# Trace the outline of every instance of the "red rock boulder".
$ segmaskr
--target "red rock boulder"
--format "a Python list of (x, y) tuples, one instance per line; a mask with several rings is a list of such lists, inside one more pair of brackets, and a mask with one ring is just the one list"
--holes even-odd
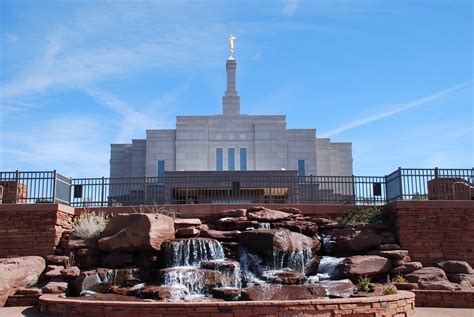
[(17, 289), (24, 287), (31, 283), (35, 282), (46, 267), (45, 261), (42, 257), (34, 256), (25, 256), (27, 257), (7, 258), (0, 259), (0, 307), (3, 307), (9, 295), (13, 295)]
[(347, 257), (337, 265), (335, 271), (335, 275), (341, 278), (349, 278), (356, 281), (358, 277), (365, 276), (376, 276), (390, 271), (391, 267), (391, 261), (388, 259), (383, 257), (372, 255), (366, 255), (364, 256), (355, 256)]
[(324, 287), (318, 284), (308, 285), (259, 285), (244, 289), (242, 293), (242, 300), (258, 301), (281, 300), (298, 300), (322, 298), (327, 296)]
[(381, 236), (374, 232), (369, 230), (355, 230), (354, 228), (348, 227), (349, 228), (338, 229), (334, 229), (323, 238), (323, 243), (324, 249), (328, 255), (344, 256), (347, 255), (359, 254), (372, 249), (378, 249), (382, 241)]
[(111, 218), (98, 243), (99, 248), (104, 251), (115, 252), (139, 252), (153, 250), (160, 250), (162, 242), (169, 239), (174, 239), (175, 235), (174, 222), (172, 218), (164, 215), (155, 213), (156, 214), (122, 214), (116, 215)]
[(291, 218), (293, 215), (290, 213), (269, 209), (261, 209), (263, 210), (253, 211), (247, 211), (247, 218), (250, 220), (254, 220), (262, 222), (270, 222), (282, 220)]
[(319, 239), (314, 239), (307, 236), (284, 229), (264, 229), (262, 230), (251, 230), (242, 232), (239, 237), (241, 244), (250, 250), (256, 253), (267, 252), (271, 250), (285, 252), (296, 252), (310, 250), (315, 254), (319, 248), (320, 244)]

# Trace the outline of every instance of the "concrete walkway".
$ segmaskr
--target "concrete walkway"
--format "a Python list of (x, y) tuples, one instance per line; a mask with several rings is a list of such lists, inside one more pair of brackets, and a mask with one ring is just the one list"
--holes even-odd
[[(442, 308), (426, 308), (416, 308), (415, 317), (474, 317), (474, 309), (464, 309)], [(0, 308), (0, 317), (20, 317), (24, 316), (31, 317), (48, 317), (47, 315), (41, 314), (33, 307), (8, 307), (4, 308)]]

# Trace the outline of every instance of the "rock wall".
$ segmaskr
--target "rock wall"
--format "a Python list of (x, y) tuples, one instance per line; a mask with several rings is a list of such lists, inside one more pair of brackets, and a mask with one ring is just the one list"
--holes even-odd
[(76, 299), (60, 298), (56, 295), (43, 295), (40, 299), (39, 308), (42, 313), (58, 316), (132, 316), (136, 317), (167, 316), (196, 316), (209, 317), (218, 316), (241, 317), (245, 316), (252, 317), (265, 316), (269, 317), (308, 316), (334, 316), (349, 317), (364, 316), (409, 317), (414, 316), (414, 293), (401, 291), (397, 294), (379, 297), (336, 299), (326, 299), (283, 301), (229, 302), (190, 302), (186, 303), (158, 302), (95, 301), (90, 301), (85, 298)]
[(434, 307), (457, 308), (474, 308), (474, 291), (456, 291), (456, 292), (445, 290), (415, 290), (414, 292), (416, 296), (416, 307)]
[(474, 266), (474, 201), (413, 201), (399, 201), (388, 204), (385, 208), (392, 211), (396, 214), (396, 232), (401, 248), (408, 250), (412, 260), (421, 262), (425, 265), (433, 265), (439, 261), (448, 260), (459, 260), (468, 262), (472, 266)]
[(63, 231), (71, 229), (71, 224), (74, 213), (74, 208), (58, 204), (5, 204), (0, 206), (0, 258), (35, 255), (44, 256), (55, 253), (55, 248), (61, 237)]

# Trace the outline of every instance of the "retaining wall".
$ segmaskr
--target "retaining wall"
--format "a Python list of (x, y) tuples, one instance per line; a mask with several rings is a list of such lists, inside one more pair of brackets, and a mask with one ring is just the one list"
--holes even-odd
[(459, 291), (437, 290), (415, 290), (414, 292), (416, 296), (416, 307), (433, 307), (456, 308), (474, 308), (474, 291)]
[(64, 230), (71, 230), (71, 223), (74, 213), (74, 208), (58, 204), (4, 204), (0, 206), (0, 258), (35, 255), (40, 256), (44, 256), (54, 254), (55, 248)]
[(393, 211), (396, 215), (396, 229), (397, 235), (401, 248), (408, 250), (412, 260), (422, 262), (424, 266), (433, 265), (442, 260), (460, 260), (465, 261), (474, 267), (474, 201), (399, 201), (388, 204), (385, 208)]
[(401, 291), (394, 295), (360, 298), (336, 299), (323, 299), (292, 301), (280, 301), (204, 302), (136, 302), (114, 301), (92, 301), (85, 299), (61, 298), (57, 295), (42, 295), (39, 300), (39, 308), (42, 313), (58, 316), (74, 316), (83, 317), (87, 316), (108, 317), (149, 317), (156, 316), (165, 317), (178, 316), (223, 317), (251, 317), (264, 316), (268, 317), (311, 316), (346, 316), (383, 316), (388, 317), (392, 316), (403, 317), (414, 316), (414, 293)]

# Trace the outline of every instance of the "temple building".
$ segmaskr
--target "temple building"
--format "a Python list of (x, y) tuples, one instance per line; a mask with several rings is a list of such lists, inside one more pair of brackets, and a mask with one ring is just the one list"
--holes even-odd
[(111, 144), (110, 171), (110, 178), (147, 177), (162, 177), (180, 172), (231, 171), (249, 172), (254, 171), (296, 171), (297, 176), (349, 176), (353, 174), (352, 144), (347, 142), (332, 142), (327, 138), (316, 138), (316, 129), (287, 129), (285, 115), (252, 115), (240, 114), (240, 99), (236, 85), (237, 62), (232, 56), (226, 60), (227, 88), (222, 99), (222, 114), (197, 116), (176, 116), (176, 130), (154, 129), (146, 130), (146, 139), (133, 139), (131, 144)]

